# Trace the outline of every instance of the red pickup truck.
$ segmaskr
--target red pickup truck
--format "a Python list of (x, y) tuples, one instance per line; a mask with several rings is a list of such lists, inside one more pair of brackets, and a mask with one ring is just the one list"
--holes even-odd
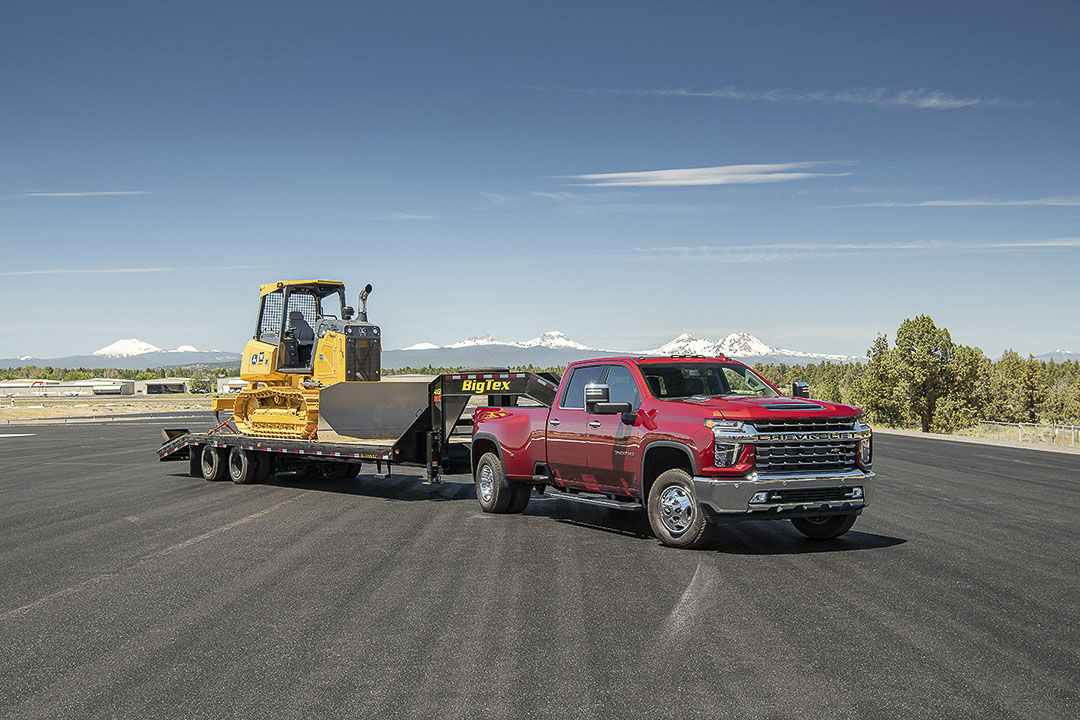
[(574, 362), (565, 371), (550, 407), (480, 407), (474, 412), (471, 460), (479, 502), (487, 513), (522, 512), (533, 492), (623, 509), (645, 509), (654, 533), (665, 545), (698, 548), (708, 543), (716, 521), (741, 518), (788, 518), (801, 533), (813, 539), (834, 538), (849, 530), (865, 506), (872, 479), (872, 431), (857, 408), (807, 398), (806, 385), (797, 382), (789, 398), (745, 364), (723, 357), (620, 357)]

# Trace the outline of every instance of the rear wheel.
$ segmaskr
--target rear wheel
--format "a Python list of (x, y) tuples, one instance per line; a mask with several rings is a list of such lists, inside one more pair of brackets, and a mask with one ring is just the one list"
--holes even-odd
[(477, 498), (481, 507), (485, 512), (494, 513), (506, 513), (510, 507), (513, 497), (513, 490), (507, 483), (502, 462), (495, 453), (485, 453), (480, 459), (475, 472), (475, 481)]
[(511, 498), (506, 513), (520, 513), (525, 510), (531, 498), (532, 486), (526, 484), (514, 483), (510, 481), (512, 485), (511, 490)]
[(647, 502), (647, 512), (650, 524), (655, 535), (665, 545), (681, 548), (699, 548), (708, 544), (712, 538), (713, 528), (697, 500), (690, 475), (682, 469), (671, 469), (660, 474), (650, 489)]
[(256, 481), (258, 472), (257, 468), (258, 460), (254, 454), (239, 447), (231, 447), (228, 456), (228, 470), (230, 478), (235, 484), (250, 484)]
[(791, 521), (795, 528), (804, 535), (813, 540), (825, 540), (837, 537), (845, 533), (852, 527), (858, 516), (857, 514), (845, 514), (839, 515), (791, 518)]
[(204, 445), (200, 453), (201, 471), (203, 477), (209, 481), (215, 481), (224, 480), (226, 473), (226, 462), (222, 451), (209, 445)]

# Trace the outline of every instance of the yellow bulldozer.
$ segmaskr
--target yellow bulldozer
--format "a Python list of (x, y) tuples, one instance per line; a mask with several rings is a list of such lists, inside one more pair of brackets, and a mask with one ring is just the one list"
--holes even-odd
[(232, 410), (235, 426), (241, 434), (282, 439), (369, 440), (399, 433), (415, 419), (415, 409), (427, 403), (427, 383), (414, 382), (381, 382), (381, 328), (368, 322), (366, 304), (373, 287), (368, 284), (359, 295), (360, 313), (347, 305), (344, 282), (323, 280), (295, 280), (260, 285), (260, 306), (254, 335), (242, 352), (240, 376), (249, 384), (234, 397), (214, 399), (214, 411)]

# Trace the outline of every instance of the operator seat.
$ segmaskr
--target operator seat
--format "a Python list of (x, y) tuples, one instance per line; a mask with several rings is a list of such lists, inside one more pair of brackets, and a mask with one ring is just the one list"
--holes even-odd
[(646, 375), (645, 380), (650, 392), (653, 397), (660, 398), (662, 393), (661, 382), (661, 378), (654, 375)]
[(304, 318), (301, 311), (290, 311), (288, 317), (288, 329), (292, 331), (293, 337), (297, 342), (297, 350), (296, 367), (310, 367), (315, 339), (314, 331)]

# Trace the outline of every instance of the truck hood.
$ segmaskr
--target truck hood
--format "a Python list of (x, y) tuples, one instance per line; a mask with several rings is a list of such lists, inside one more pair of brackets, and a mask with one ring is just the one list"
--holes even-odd
[(850, 417), (862, 414), (861, 410), (851, 406), (823, 401), (798, 398), (782, 397), (763, 398), (755, 397), (738, 398), (730, 397), (718, 397), (695, 401), (681, 401), (708, 410), (707, 415), (714, 415), (717, 410), (727, 419), (748, 421), (752, 420), (818, 417)]

